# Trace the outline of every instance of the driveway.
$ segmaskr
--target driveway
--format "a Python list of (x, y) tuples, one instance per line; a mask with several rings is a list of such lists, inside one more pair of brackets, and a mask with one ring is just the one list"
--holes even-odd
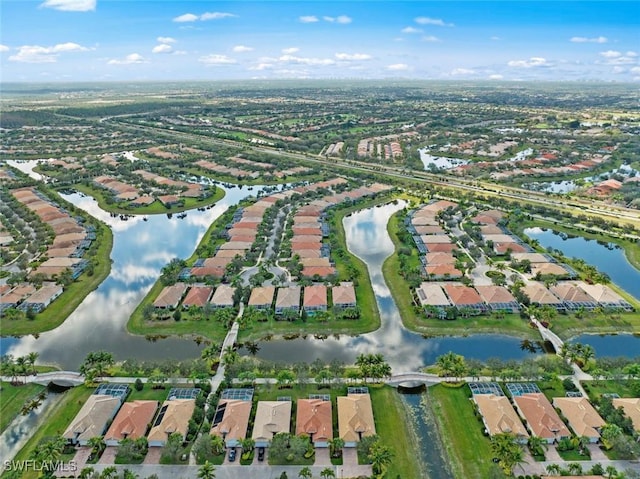
[(315, 459), (314, 466), (331, 466), (330, 452), (329, 448), (323, 448), (315, 447)]
[(162, 448), (160, 447), (149, 447), (148, 452), (142, 464), (154, 465), (158, 465), (160, 461)]
[(109, 446), (111, 447), (106, 447), (106, 448), (98, 462), (98, 463), (103, 464), (114, 464), (118, 448), (114, 446)]

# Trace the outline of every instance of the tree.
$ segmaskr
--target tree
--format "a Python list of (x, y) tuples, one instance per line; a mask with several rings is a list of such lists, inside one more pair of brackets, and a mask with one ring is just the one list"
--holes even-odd
[(617, 437), (623, 434), (622, 429), (618, 426), (614, 424), (607, 424), (602, 427), (600, 432), (601, 440), (606, 449), (610, 449), (613, 447), (614, 441)]
[(26, 357), (28, 362), (30, 365), (32, 370), (32, 374), (37, 374), (37, 372), (35, 368), (35, 364), (39, 356), (39, 352), (29, 352)]
[(538, 436), (531, 435), (528, 441), (528, 446), (532, 454), (536, 456), (544, 456), (544, 451), (548, 449), (547, 443), (543, 439)]
[(225, 443), (222, 437), (215, 435), (209, 437), (211, 437), (211, 446), (214, 453), (215, 454), (219, 455), (223, 453), (225, 448)]
[(377, 441), (372, 446), (368, 458), (372, 465), (372, 472), (379, 477), (384, 477), (387, 468), (393, 458), (393, 454), (390, 449), (379, 441)]
[(102, 377), (106, 374), (107, 368), (114, 364), (114, 359), (111, 353), (104, 351), (99, 351), (95, 352), (89, 352), (80, 367), (80, 372), (86, 376), (92, 374), (96, 378)]
[(335, 478), (335, 473), (333, 469), (327, 467), (320, 472), (320, 476), (324, 479)]
[(277, 381), (280, 387), (287, 387), (294, 382), (296, 378), (295, 374), (290, 370), (286, 369), (281, 371), (277, 375)]
[(327, 442), (329, 443), (330, 451), (332, 457), (340, 457), (342, 454), (342, 450), (344, 447), (345, 443), (343, 439), (338, 437), (336, 438), (331, 439)]
[(457, 378), (463, 376), (467, 369), (464, 357), (449, 351), (449, 352), (436, 358), (436, 364), (439, 369), (441, 376), (453, 377)]
[(311, 479), (313, 474), (312, 473), (309, 467), (305, 467), (299, 471), (298, 476), (299, 478), (304, 479)]
[(94, 458), (100, 456), (106, 447), (106, 443), (101, 436), (96, 436), (91, 438), (90, 438), (88, 442), (88, 446), (91, 447), (91, 454)]
[(198, 475), (197, 475), (199, 479), (214, 479), (215, 477), (215, 467), (211, 462), (207, 461), (199, 468)]
[(516, 436), (511, 433), (502, 433), (494, 435), (491, 439), (491, 444), (493, 453), (498, 460), (498, 463), (507, 476), (511, 475), (515, 466), (523, 462), (524, 457), (524, 453), (521, 446), (516, 441)]

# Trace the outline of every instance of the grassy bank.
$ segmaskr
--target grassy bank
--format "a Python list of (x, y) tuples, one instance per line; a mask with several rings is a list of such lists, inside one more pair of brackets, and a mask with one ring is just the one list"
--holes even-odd
[(469, 400), (471, 391), (465, 386), (458, 388), (453, 388), (437, 385), (429, 388), (427, 393), (447, 456), (453, 472), (456, 479), (479, 478), (490, 477), (491, 459), (492, 455), (489, 437), (484, 436), (482, 422), (475, 416), (473, 406)]
[(183, 198), (184, 205), (180, 206), (178, 205), (168, 208), (163, 205), (157, 200), (153, 203), (149, 205), (132, 207), (123, 207), (116, 203), (108, 203), (103, 191), (97, 188), (81, 184), (76, 184), (69, 187), (96, 199), (100, 208), (111, 213), (135, 215), (148, 215), (173, 213), (177, 213), (214, 204), (221, 200), (225, 195), (225, 191), (220, 188), (215, 188), (215, 192), (210, 196), (204, 199), (192, 198)]
[[(18, 453), (15, 458), (16, 461), (26, 460), (32, 457), (33, 452), (39, 443), (45, 438), (62, 434), (91, 394), (92, 394), (95, 388), (88, 388), (84, 386), (78, 386), (67, 391), (53, 406), (43, 424), (37, 429), (33, 435), (25, 445)], [(32, 469), (23, 472), (22, 479), (36, 479), (40, 473)], [(8, 476), (7, 472), (3, 477)]]
[[(360, 259), (348, 253), (342, 221), (346, 215), (379, 204), (389, 202), (388, 198), (378, 198), (338, 210), (333, 218), (332, 225), (339, 243), (349, 255), (359, 277), (356, 292), (361, 313), (360, 318), (356, 320), (340, 320), (336, 319), (325, 322), (320, 322), (310, 317), (305, 320), (299, 319), (292, 321), (277, 321), (273, 319), (263, 322), (256, 322), (249, 324), (239, 332), (239, 341), (256, 340), (269, 336), (292, 336), (312, 334), (328, 335), (339, 334), (359, 334), (375, 330), (380, 326), (380, 319), (376, 301), (366, 266)], [(221, 322), (205, 320), (185, 320), (177, 321), (170, 319), (162, 321), (154, 320), (148, 321), (144, 319), (143, 311), (157, 298), (163, 287), (162, 283), (158, 280), (134, 311), (127, 325), (128, 332), (144, 335), (177, 335), (198, 337), (205, 337), (215, 342), (221, 342), (228, 331)], [(347, 277), (346, 264), (336, 259), (336, 266), (340, 277)], [(200, 244), (206, 244), (212, 231), (217, 228), (218, 219), (209, 228)], [(195, 253), (187, 261), (187, 263), (196, 259)]]
[(386, 477), (391, 478), (421, 478), (421, 470), (414, 445), (415, 438), (413, 433), (410, 429), (411, 419), (408, 411), (394, 389), (388, 386), (381, 387), (369, 387), (376, 426), (376, 431), (381, 440), (393, 453), (393, 459), (388, 469)]
[[(444, 335), (465, 335), (483, 333), (490, 333), (507, 334), (523, 338), (534, 339), (539, 339), (539, 334), (516, 314), (509, 314), (502, 318), (485, 315), (467, 318), (460, 318), (450, 321), (431, 318), (421, 315), (415, 311), (410, 285), (399, 273), (401, 269), (398, 251), (403, 246), (398, 237), (402, 212), (399, 212), (392, 216), (387, 226), (387, 230), (395, 246), (395, 252), (385, 260), (382, 269), (385, 280), (400, 312), (403, 323), (409, 329), (425, 335), (435, 336)], [(412, 258), (419, 262), (416, 248), (412, 248)]]
[(95, 255), (94, 272), (91, 277), (85, 272), (76, 280), (64, 289), (63, 294), (52, 303), (42, 312), (36, 315), (34, 320), (23, 319), (19, 320), (9, 320), (4, 317), (0, 318), (0, 327), (3, 335), (22, 335), (38, 333), (53, 329), (63, 323), (66, 319), (81, 303), (89, 293), (96, 289), (109, 274), (111, 269), (110, 255), (113, 243), (113, 236), (110, 228), (100, 222), (96, 222), (97, 227), (96, 232), (98, 244)]
[(15, 386), (9, 383), (1, 382), (0, 385), (0, 433), (4, 431), (13, 420), (21, 411), (26, 402), (36, 397), (41, 392), (45, 390), (45, 387), (37, 384), (27, 384)]

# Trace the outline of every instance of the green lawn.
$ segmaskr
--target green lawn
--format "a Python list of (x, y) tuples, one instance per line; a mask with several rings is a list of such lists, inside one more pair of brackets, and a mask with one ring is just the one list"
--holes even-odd
[[(467, 318), (460, 318), (451, 321), (430, 318), (416, 312), (410, 285), (398, 272), (401, 270), (398, 249), (403, 246), (397, 235), (400, 224), (400, 212), (392, 216), (388, 224), (387, 229), (395, 247), (395, 252), (385, 260), (382, 269), (385, 280), (398, 307), (404, 325), (409, 329), (425, 335), (465, 335), (483, 333), (494, 333), (505, 334), (530, 339), (539, 339), (539, 333), (534, 329), (530, 328), (528, 322), (523, 320), (516, 314), (509, 314), (499, 319), (492, 315), (483, 315)], [(412, 258), (417, 256), (417, 250), (412, 248)]]
[(596, 400), (600, 398), (602, 394), (611, 393), (615, 393), (622, 397), (638, 397), (638, 393), (640, 390), (640, 380), (629, 380), (622, 379), (618, 380), (604, 380), (584, 381), (581, 383), (591, 400)]
[(590, 456), (580, 454), (576, 448), (571, 450), (562, 451), (558, 450), (559, 455), (566, 461), (572, 462), (590, 460)]
[(81, 184), (73, 184), (70, 188), (77, 190), (96, 199), (100, 208), (106, 211), (120, 214), (147, 215), (173, 213), (177, 213), (214, 204), (221, 200), (225, 195), (225, 191), (220, 188), (216, 188), (214, 193), (210, 196), (204, 199), (192, 198), (183, 198), (184, 205), (167, 208), (158, 201), (148, 205), (135, 207), (127, 205), (124, 206), (120, 203), (108, 203), (102, 190), (98, 188)]
[[(29, 459), (32, 453), (40, 441), (44, 438), (62, 434), (79, 411), (90, 395), (94, 392), (95, 388), (88, 388), (84, 386), (79, 386), (65, 392), (49, 413), (47, 419), (37, 430), (31, 438), (15, 457), (15, 460), (24, 460)], [(37, 478), (39, 473), (32, 470), (23, 473), (22, 479), (33, 479)]]
[(0, 432), (4, 431), (15, 417), (19, 415), (23, 406), (26, 402), (36, 397), (41, 392), (45, 390), (46, 387), (31, 383), (15, 386), (5, 382), (0, 382)]
[(492, 454), (489, 438), (483, 434), (483, 425), (480, 419), (475, 416), (473, 406), (469, 399), (471, 391), (465, 386), (458, 388), (449, 388), (441, 385), (437, 385), (429, 388), (427, 393), (435, 415), (437, 426), (455, 478), (460, 479), (489, 477)]
[(414, 446), (416, 439), (410, 428), (411, 419), (407, 410), (401, 401), (396, 390), (388, 386), (375, 386), (369, 388), (371, 396), (376, 426), (376, 431), (382, 443), (389, 447), (393, 454), (393, 459), (388, 469), (386, 477), (391, 478), (417, 478), (421, 476), (419, 462), (416, 457), (417, 452)]
[(131, 392), (127, 398), (127, 401), (144, 400), (155, 400), (161, 403), (166, 400), (170, 389), (175, 386), (165, 386), (165, 389), (153, 389), (149, 384), (144, 384), (143, 388), (140, 392), (136, 390), (133, 384), (131, 386)]
[(0, 329), (3, 335), (22, 335), (38, 333), (51, 330), (62, 324), (71, 313), (76, 309), (89, 293), (96, 289), (109, 274), (111, 267), (111, 261), (110, 257), (113, 241), (113, 236), (110, 228), (99, 222), (96, 232), (99, 244), (96, 251), (94, 272), (92, 276), (85, 273), (67, 287), (61, 296), (57, 299), (42, 312), (36, 315), (35, 320), (10, 320), (0, 317)]
[(555, 397), (565, 397), (566, 392), (564, 388), (560, 379), (556, 378), (548, 381), (536, 381), (536, 383), (540, 389), (542, 393), (544, 393), (547, 398), (550, 402)]

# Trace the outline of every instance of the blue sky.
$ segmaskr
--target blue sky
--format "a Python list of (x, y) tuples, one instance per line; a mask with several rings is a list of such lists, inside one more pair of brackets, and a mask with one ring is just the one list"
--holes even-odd
[(640, 81), (640, 1), (581, 1), (559, 2), (490, 1), (404, 2), (378, 1), (240, 1), (226, 2), (158, 0), (150, 1), (104, 0), (1, 0), (0, 62), (2, 81), (218, 80), (264, 78), (391, 78), (446, 79)]

